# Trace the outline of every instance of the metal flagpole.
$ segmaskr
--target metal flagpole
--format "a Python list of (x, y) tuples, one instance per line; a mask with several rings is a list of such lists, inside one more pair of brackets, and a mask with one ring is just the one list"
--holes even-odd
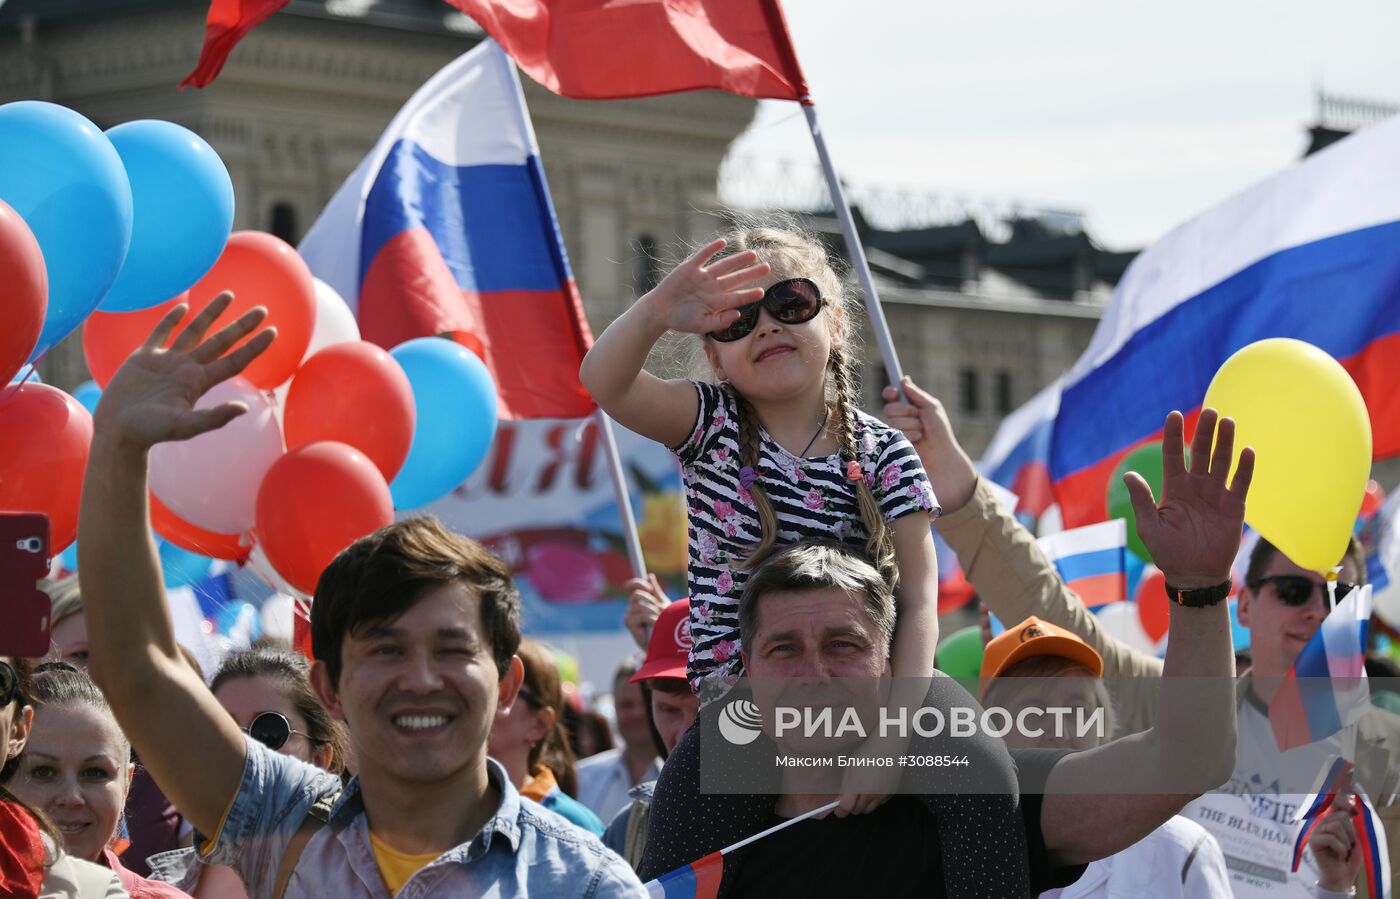
[(622, 522), (622, 532), (635, 578), (647, 578), (647, 571), (635, 519), (630, 504), (630, 495), (622, 466), (612, 422), (609, 416), (600, 407), (595, 414), (603, 441), (604, 452)]
[(902, 391), (902, 372), (851, 212), (827, 149), (814, 106), (809, 97), (804, 97), (801, 103), (829, 188), (834, 207), (864, 296), (864, 300), (874, 334), (882, 355), (886, 372), (891, 384)]
[[(634, 576), (646, 579), (647, 572), (634, 517), (631, 508), (628, 488), (610, 418), (599, 408), (594, 412), (603, 441), (604, 452), (622, 522), (622, 532)], [(529, 117), (516, 65), (510, 57), (499, 45), (495, 45), (495, 54), (515, 91), (516, 101), (514, 109), (523, 132), (527, 135), (532, 148), (537, 145), (532, 123)], [(554, 211), (545, 185), (545, 194), (550, 218), (554, 219)], [(559, 248), (559, 259), (566, 255), (561, 241)], [(487, 42), (495, 44), (488, 36)]]

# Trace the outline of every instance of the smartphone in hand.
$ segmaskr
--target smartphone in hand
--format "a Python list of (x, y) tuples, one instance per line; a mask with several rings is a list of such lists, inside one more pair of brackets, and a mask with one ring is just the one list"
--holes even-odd
[(49, 597), (37, 587), (37, 582), (48, 574), (50, 566), (49, 547), (49, 521), (44, 514), (0, 512), (0, 623), (0, 656), (43, 657), (50, 649), (51, 605)]

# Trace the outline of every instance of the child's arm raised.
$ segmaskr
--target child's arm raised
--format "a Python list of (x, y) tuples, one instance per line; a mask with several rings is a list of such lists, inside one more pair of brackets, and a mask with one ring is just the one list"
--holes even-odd
[(727, 243), (718, 238), (687, 259), (606, 329), (587, 354), (580, 369), (580, 379), (600, 407), (623, 426), (672, 448), (684, 442), (696, 420), (698, 397), (689, 381), (660, 379), (642, 368), (651, 349), (668, 330), (705, 334), (727, 326), (739, 317), (738, 307), (762, 299), (763, 289), (747, 286), (768, 273), (769, 265), (758, 262), (754, 251), (730, 255), (706, 265)]

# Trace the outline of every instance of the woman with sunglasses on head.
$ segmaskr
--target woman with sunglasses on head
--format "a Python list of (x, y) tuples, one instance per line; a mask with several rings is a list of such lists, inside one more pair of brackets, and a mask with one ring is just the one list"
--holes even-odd
[(524, 669), (523, 681), (515, 703), (507, 708), (498, 708), (488, 740), (488, 754), (502, 764), (523, 798), (528, 798), (596, 836), (601, 836), (604, 830), (603, 821), (571, 795), (578, 791), (573, 755), (563, 724), (564, 697), (556, 659), (551, 649), (529, 638), (522, 640), (517, 652)]
[[(926, 693), (937, 642), (937, 566), (928, 518), (939, 506), (919, 458), (905, 436), (860, 410), (854, 384), (860, 355), (855, 344), (858, 308), (820, 242), (792, 228), (740, 224), (687, 259), (608, 327), (585, 357), (579, 376), (599, 406), (624, 426), (672, 448), (682, 463), (688, 510), (691, 647), (686, 675), (702, 706), (724, 695), (743, 673), (737, 608), (749, 573), (778, 547), (814, 537), (858, 546), (896, 589), (898, 620), (892, 655), (893, 675), (901, 680), (897, 700), (916, 706)], [(647, 854), (639, 873), (647, 880), (694, 860), (696, 845), (719, 848), (762, 827), (773, 810), (772, 796), (699, 797), (675, 786), (699, 765), (699, 728), (692, 727), (677, 746), (659, 781)], [(871, 812), (899, 787), (899, 771), (887, 768), (853, 765), (844, 780), (839, 815)], [(987, 863), (983, 894), (1017, 895), (1026, 892), (1025, 865), (1013, 857), (1022, 843), (995, 841), (1005, 854), (985, 853), (986, 840), (968, 834)], [(655, 344), (670, 331), (690, 335), (695, 380), (657, 378), (642, 368)], [(983, 821), (999, 833), (1022, 833), (1014, 802), (988, 802)], [(872, 758), (898, 756), (903, 747), (893, 740), (867, 743), (863, 751)], [(1011, 774), (1010, 756), (999, 746), (1000, 757), (971, 763)], [(703, 811), (723, 803), (722, 813)]]
[[(302, 655), (289, 650), (266, 648), (232, 654), (224, 660), (210, 685), (213, 693), (247, 735), (269, 748), (340, 775), (345, 773), (347, 744), (342, 726), (332, 718), (316, 696), (310, 682), (310, 665)], [(193, 848), (160, 854), (149, 860), (155, 876), (183, 887), (199, 899), (240, 899), (247, 896), (241, 880), (231, 867), (203, 863)]]
[(186, 893), (168, 884), (146, 879), (126, 869), (119, 859), (119, 826), (134, 772), (130, 747), (103, 695), (86, 673), (65, 662), (39, 666), (32, 680), (33, 723), (26, 744), (5, 784), (16, 796), (44, 812), (58, 830), (68, 854), (106, 867), (116, 874), (123, 888), (133, 897), (187, 897)]

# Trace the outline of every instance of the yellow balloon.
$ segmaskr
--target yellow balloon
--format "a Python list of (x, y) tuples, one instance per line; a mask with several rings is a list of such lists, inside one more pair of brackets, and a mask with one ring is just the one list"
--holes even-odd
[(1236, 451), (1248, 445), (1256, 449), (1256, 467), (1246, 506), (1246, 521), (1295, 563), (1306, 569), (1325, 572), (1341, 562), (1365, 493), (1371, 465), (1372, 435), (1367, 407), (1353, 379), (1337, 361), (1317, 347), (1296, 339), (1272, 338), (1252, 343), (1233, 354), (1215, 374), (1202, 405), (1236, 420)]

